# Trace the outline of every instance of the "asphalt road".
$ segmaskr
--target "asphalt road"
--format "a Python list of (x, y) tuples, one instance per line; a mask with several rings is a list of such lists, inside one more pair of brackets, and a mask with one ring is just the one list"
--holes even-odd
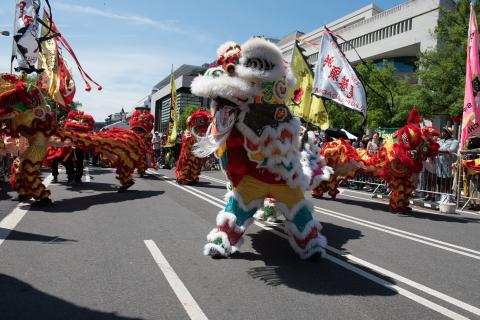
[(288, 245), (281, 225), (258, 222), (250, 226), (242, 250), (228, 259), (214, 260), (201, 255), (206, 235), (214, 225), (217, 212), (222, 208), (225, 191), (225, 178), (221, 172), (206, 172), (196, 187), (179, 187), (172, 179), (173, 171), (160, 170), (138, 180), (128, 193), (118, 193), (114, 172), (108, 169), (90, 168), (83, 186), (72, 188), (62, 183), (49, 186), (55, 204), (47, 208), (32, 208), (27, 204), (16, 204), (11, 198), (15, 194), (2, 192), (0, 198), (0, 319), (283, 319), (480, 319), (480, 215), (443, 215), (426, 210), (416, 210), (410, 215), (395, 215), (388, 212), (385, 202), (371, 200), (367, 194), (344, 190), (337, 200), (314, 200), (316, 208), (315, 217), (321, 221), (329, 242), (328, 255), (323, 261), (313, 263), (299, 260)]

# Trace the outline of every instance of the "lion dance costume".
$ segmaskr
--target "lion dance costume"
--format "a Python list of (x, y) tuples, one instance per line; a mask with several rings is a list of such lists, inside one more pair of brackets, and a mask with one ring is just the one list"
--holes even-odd
[(202, 167), (205, 162), (205, 159), (196, 157), (192, 152), (192, 148), (197, 141), (197, 136), (204, 136), (211, 121), (211, 115), (202, 108), (188, 117), (186, 124), (186, 130), (182, 138), (182, 146), (178, 162), (176, 168), (176, 179), (179, 184), (193, 184), (198, 182)]
[(366, 173), (384, 179), (391, 191), (389, 209), (393, 212), (407, 212), (412, 210), (409, 206), (415, 188), (415, 184), (423, 167), (423, 161), (430, 157), (435, 157), (438, 153), (439, 146), (433, 138), (439, 136), (439, 132), (432, 127), (420, 128), (421, 118), (417, 110), (413, 109), (407, 121), (407, 125), (395, 132), (375, 154), (370, 154), (365, 150), (353, 148), (349, 143), (342, 139), (327, 143), (322, 148), (321, 153), (325, 158), (328, 165), (334, 168), (334, 173), (328, 181), (324, 181), (312, 192), (312, 196), (319, 198), (326, 192), (334, 199), (338, 193), (338, 184), (341, 180), (351, 178), (360, 173)]
[(152, 132), (154, 125), (154, 117), (148, 110), (144, 109), (137, 109), (132, 115), (129, 125), (131, 130), (138, 134), (142, 139), (144, 143), (146, 149), (145, 166), (144, 164), (145, 169), (138, 169), (138, 173), (142, 176), (146, 173), (146, 168), (150, 168), (157, 169), (157, 165), (154, 158), (152, 139), (153, 137)]
[(71, 142), (76, 148), (83, 150), (90, 150), (94, 153), (99, 155), (110, 167), (116, 168), (117, 178), (120, 182), (121, 186), (118, 191), (123, 192), (133, 185), (134, 181), (132, 176), (136, 168), (139, 172), (144, 172), (146, 168), (145, 158), (146, 154), (146, 149), (142, 139), (138, 134), (130, 130), (117, 128), (113, 128), (108, 130), (95, 133), (88, 132), (90, 127), (93, 127), (93, 118), (89, 115), (79, 112), (74, 111), (69, 113), (64, 128), (58, 130), (58, 134), (62, 140)]
[[(14, 138), (22, 136), (28, 140), (28, 145), (23, 153), (19, 156), (12, 169), (13, 174), (10, 181), (14, 189), (19, 195), (19, 200), (27, 200), (31, 198), (37, 200), (40, 205), (50, 204), (50, 191), (43, 185), (40, 175), (40, 168), (45, 157), (49, 145), (62, 146), (72, 145), (85, 150), (90, 149), (107, 159), (111, 166), (117, 169), (118, 178), (122, 185), (119, 191), (123, 191), (133, 184), (132, 174), (135, 168), (144, 168), (145, 148), (143, 142), (139, 136), (130, 130), (114, 129), (98, 133), (79, 132), (58, 127), (54, 115), (46, 103), (40, 88), (34, 85), (28, 84), (17, 76), (10, 74), (0, 74), (0, 119), (6, 123), (6, 127), (2, 129), (2, 135)], [(71, 119), (73, 123), (79, 120)]]
[[(203, 76), (198, 76), (192, 83), (192, 93), (198, 96), (212, 98), (213, 121), (206, 133), (195, 145), (193, 153), (201, 158), (215, 152), (232, 186), (232, 190), (226, 194), (227, 205), (217, 216), (217, 225), (208, 235), (203, 254), (215, 257), (226, 257), (235, 252), (241, 244), (243, 235), (253, 219), (253, 215), (263, 204), (265, 198), (270, 197), (276, 199), (276, 208), (286, 217), (285, 228), (292, 248), (303, 259), (319, 257), (325, 253), (326, 239), (320, 232), (322, 225), (312, 217), (312, 203), (304, 198), (304, 190), (310, 188), (310, 182), (318, 180), (305, 174), (301, 161), (299, 131), (300, 133), (300, 120), (292, 115), (284, 102), (288, 87), (293, 85), (295, 81), (283, 59), (280, 50), (273, 43), (254, 37), (241, 46), (232, 42), (224, 43), (217, 51), (217, 65), (209, 68)], [(327, 180), (328, 174), (322, 171), (323, 161), (313, 161), (317, 166), (308, 170)]]
[(55, 117), (46, 104), (40, 89), (37, 87), (26, 83), (16, 76), (11, 74), (0, 74), (0, 120), (4, 120), (7, 125), (3, 130), (4, 134), (12, 138), (25, 137), (28, 141), (28, 147), (17, 159), (14, 163), (10, 180), (14, 190), (19, 194), (19, 200), (25, 200), (31, 198), (42, 201), (42, 203), (48, 204), (52, 201), (49, 199), (50, 193), (42, 183), (40, 176), (40, 168), (47, 151), (49, 139), (55, 132), (56, 128), (55, 123)]

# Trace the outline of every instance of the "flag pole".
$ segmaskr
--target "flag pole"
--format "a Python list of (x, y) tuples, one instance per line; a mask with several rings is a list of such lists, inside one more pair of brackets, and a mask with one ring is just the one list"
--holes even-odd
[(15, 2), (15, 6), (13, 23), (12, 40), (12, 47), (10, 63), (10, 73), (13, 73), (13, 60), (14, 60), (16, 56), (15, 51), (16, 53), (15, 46), (15, 42), (16, 28), (16, 24), (18, 12), (17, 13), (18, 4), (16, 0)]

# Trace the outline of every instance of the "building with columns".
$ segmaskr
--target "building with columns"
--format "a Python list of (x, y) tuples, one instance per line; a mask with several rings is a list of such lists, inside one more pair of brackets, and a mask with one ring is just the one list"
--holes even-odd
[[(326, 24), (327, 28), (341, 36), (345, 41), (339, 39), (340, 46), (349, 61), (354, 64), (358, 63), (360, 58), (351, 47), (355, 47), (361, 57), (366, 60), (381, 61), (385, 59), (393, 63), (399, 73), (409, 73), (414, 72), (416, 57), (419, 52), (435, 47), (439, 41), (434, 37), (433, 32), (441, 15), (441, 9), (455, 10), (455, 2), (451, 0), (410, 0), (390, 9), (384, 10), (372, 3), (332, 22)], [(277, 43), (286, 58), (292, 53), (295, 40), (300, 37), (306, 42), (315, 43), (321, 43), (321, 34), (324, 30), (323, 26), (307, 33), (294, 32), (286, 36)], [(318, 58), (318, 48), (312, 45), (301, 43), (310, 64), (316, 65)]]

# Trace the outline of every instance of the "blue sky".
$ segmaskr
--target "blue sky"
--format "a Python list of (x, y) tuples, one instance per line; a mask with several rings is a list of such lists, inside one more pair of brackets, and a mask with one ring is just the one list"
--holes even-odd
[[(241, 43), (253, 35), (267, 35), (278, 39), (295, 30), (309, 32), (327, 23), (335, 20), (372, 2), (383, 9), (388, 9), (407, 0), (308, 0), (304, 1), (264, 0), (225, 1), (195, 0), (50, 0), (54, 20), (63, 35), (70, 43), (86, 71), (105, 88), (101, 91), (85, 92), (83, 83), (75, 69), (73, 74), (77, 84), (77, 93), (75, 99), (83, 103), (83, 110), (93, 115), (97, 121), (102, 121), (108, 114), (117, 112), (123, 107), (127, 110), (131, 110), (133, 105), (149, 93), (155, 84), (169, 74), (172, 63), (175, 68), (183, 64), (201, 64), (214, 59), (217, 46), (227, 40), (233, 40)], [(12, 31), (13, 15), (15, 0), (0, 0), (0, 30)], [(10, 69), (11, 38), (0, 36), (0, 72), (6, 72)], [(65, 54), (70, 67), (74, 68), (73, 61)]]

